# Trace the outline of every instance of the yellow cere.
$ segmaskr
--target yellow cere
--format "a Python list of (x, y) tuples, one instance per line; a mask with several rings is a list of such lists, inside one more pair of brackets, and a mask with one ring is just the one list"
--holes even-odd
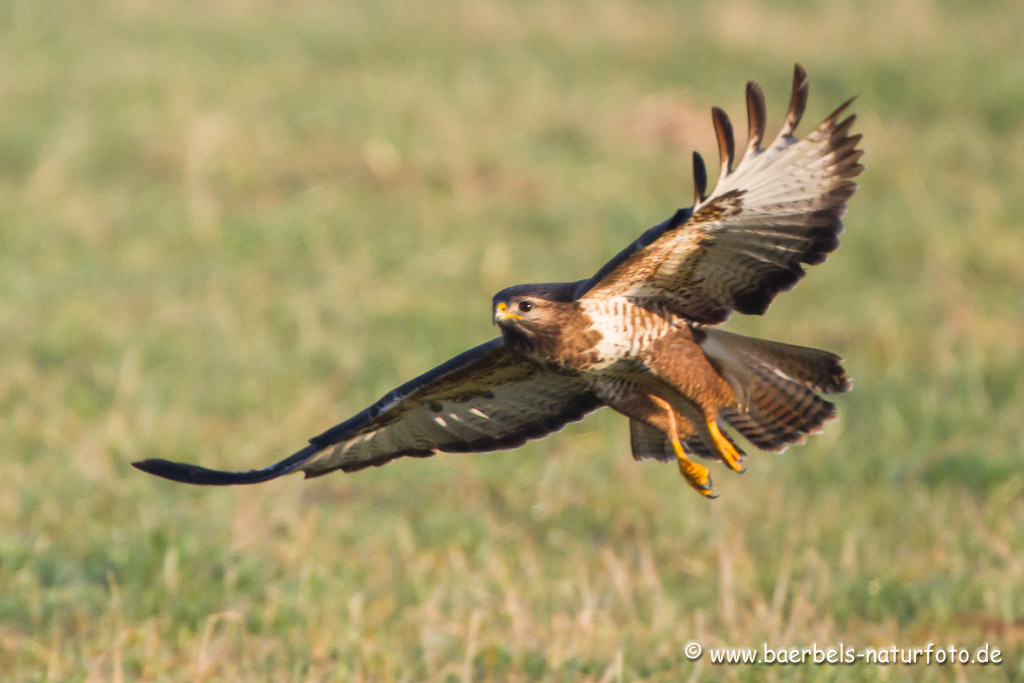
[(503, 302), (497, 303), (497, 310), (503, 315), (503, 319), (512, 318), (522, 320), (522, 316), (512, 313), (508, 309), (507, 305)]

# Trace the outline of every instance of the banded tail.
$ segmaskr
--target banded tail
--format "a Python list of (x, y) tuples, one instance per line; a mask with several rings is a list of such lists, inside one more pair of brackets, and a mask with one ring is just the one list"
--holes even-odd
[(803, 442), (808, 434), (819, 433), (824, 423), (836, 416), (835, 405), (818, 395), (845, 392), (851, 388), (850, 381), (841, 365), (842, 358), (826, 351), (748, 337), (705, 327), (706, 338), (700, 344), (706, 355), (718, 364), (724, 376), (737, 395), (737, 403), (720, 410), (720, 416), (753, 444), (763, 450), (781, 452), (790, 444)]

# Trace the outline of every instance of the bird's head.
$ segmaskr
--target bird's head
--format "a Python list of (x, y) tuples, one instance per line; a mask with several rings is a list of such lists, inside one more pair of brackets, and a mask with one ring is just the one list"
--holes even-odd
[(557, 331), (566, 306), (573, 301), (570, 283), (546, 284), (520, 285), (507, 288), (497, 293), (492, 299), (492, 319), (501, 329), (506, 339), (535, 340), (546, 333)]
[(544, 313), (546, 300), (533, 297), (520, 295), (503, 299), (495, 299), (493, 306), (493, 322), (504, 328), (521, 328), (525, 330), (533, 326)]

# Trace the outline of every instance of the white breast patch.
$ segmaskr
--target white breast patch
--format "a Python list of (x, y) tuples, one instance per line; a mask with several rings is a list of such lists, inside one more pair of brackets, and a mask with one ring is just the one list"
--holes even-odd
[(596, 347), (600, 359), (595, 369), (601, 369), (619, 361), (636, 358), (647, 345), (674, 329), (670, 324), (662, 318), (633, 304), (625, 298), (617, 298), (592, 300), (584, 299), (580, 301), (583, 310), (590, 318), (602, 337)]

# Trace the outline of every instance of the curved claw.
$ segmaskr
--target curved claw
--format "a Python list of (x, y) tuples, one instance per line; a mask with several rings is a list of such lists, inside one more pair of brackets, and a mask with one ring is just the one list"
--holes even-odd
[(707, 476), (706, 480), (703, 485), (698, 485), (695, 481), (691, 479), (684, 473), (684, 477), (693, 489), (695, 490), (705, 498), (710, 499), (717, 499), (720, 495), (714, 492), (714, 486), (710, 476)]
[(707, 467), (691, 460), (686, 454), (681, 443), (675, 437), (670, 440), (675, 451), (680, 472), (689, 485), (704, 497), (709, 498), (718, 498), (717, 494), (713, 493), (714, 487)]
[(744, 454), (723, 434), (718, 426), (716, 417), (708, 417), (706, 423), (708, 430), (717, 449), (719, 457), (734, 471), (741, 473), (745, 470), (741, 463)]

